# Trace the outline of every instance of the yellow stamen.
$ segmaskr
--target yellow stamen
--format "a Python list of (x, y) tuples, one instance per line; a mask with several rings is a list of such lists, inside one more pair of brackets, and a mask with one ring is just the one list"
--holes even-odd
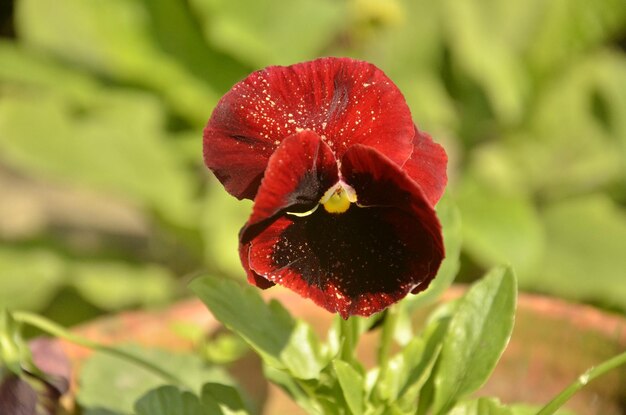
[(341, 183), (329, 189), (322, 198), (320, 202), (328, 213), (338, 214), (346, 212), (352, 203), (356, 202), (356, 193), (350, 186)]

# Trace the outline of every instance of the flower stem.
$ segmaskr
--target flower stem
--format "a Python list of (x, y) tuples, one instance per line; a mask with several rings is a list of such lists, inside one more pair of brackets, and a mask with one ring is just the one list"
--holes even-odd
[(397, 305), (388, 309), (386, 317), (386, 320), (383, 325), (378, 351), (378, 363), (380, 370), (380, 374), (382, 377), (385, 373), (388, 365), (390, 352), (399, 318), (400, 310), (400, 305)]
[(61, 338), (73, 343), (114, 356), (133, 363), (157, 375), (168, 382), (189, 389), (194, 389), (177, 376), (150, 362), (118, 348), (101, 344), (99, 343), (72, 333), (63, 327), (39, 315), (23, 311), (16, 311), (12, 313), (15, 320), (35, 327), (53, 336)]
[(541, 409), (536, 415), (549, 415), (553, 414), (563, 405), (569, 400), (571, 396), (581, 389), (592, 380), (622, 365), (626, 364), (626, 351), (604, 362), (597, 366), (591, 368), (577, 378), (577, 380), (571, 384)]

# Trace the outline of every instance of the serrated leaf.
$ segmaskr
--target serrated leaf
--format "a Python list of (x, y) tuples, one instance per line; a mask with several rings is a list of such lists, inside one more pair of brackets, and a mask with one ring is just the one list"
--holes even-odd
[(435, 397), (432, 412), (436, 414), (445, 413), (457, 400), (479, 388), (488, 378), (508, 343), (513, 328), (517, 290), (515, 277), (510, 268), (497, 268), (490, 272), (481, 280), (473, 285), (458, 303), (455, 313), (450, 322), (443, 344), (435, 376)]
[(364, 408), (364, 397), (365, 393), (364, 386), (364, 380), (361, 374), (348, 363), (341, 360), (337, 359), (333, 361), (333, 367), (343, 393), (344, 398), (349, 408), (353, 415), (362, 415)]
[(186, 391), (182, 391), (175, 387), (167, 385), (151, 390), (139, 399), (134, 406), (137, 415), (207, 415), (207, 408), (202, 405), (198, 397), (190, 392)]

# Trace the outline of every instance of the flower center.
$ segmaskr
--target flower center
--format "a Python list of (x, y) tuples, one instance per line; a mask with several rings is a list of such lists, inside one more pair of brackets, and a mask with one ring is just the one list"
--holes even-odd
[(321, 198), (320, 202), (328, 213), (338, 214), (346, 212), (349, 208), (351, 204), (357, 202), (357, 196), (355, 190), (346, 183), (340, 182), (334, 186), (327, 190), (323, 197)]

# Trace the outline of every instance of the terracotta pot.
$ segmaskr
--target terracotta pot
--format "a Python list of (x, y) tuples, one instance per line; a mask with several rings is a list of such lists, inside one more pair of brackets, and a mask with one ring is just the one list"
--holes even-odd
[[(569, 303), (558, 299), (522, 293), (519, 297), (515, 329), (510, 343), (491, 378), (478, 394), (496, 396), (506, 403), (520, 402), (540, 405), (545, 403), (590, 367), (626, 349), (626, 317), (603, 312), (588, 306)], [(76, 332), (89, 338), (109, 344), (132, 342), (175, 350), (189, 350), (195, 346), (189, 340), (176, 336), (171, 329), (176, 323), (196, 324), (210, 333), (219, 329), (220, 325), (200, 302), (194, 299), (185, 301), (158, 312), (129, 312), (110, 317), (106, 317), (76, 328)], [(620, 368), (588, 385), (568, 402), (567, 407), (582, 415), (617, 415), (626, 413), (626, 368)], [(263, 405), (267, 414), (297, 414), (304, 413), (277, 388), (266, 384), (261, 374), (260, 363), (255, 357), (249, 357), (230, 369), (259, 405)], [(332, 316), (324, 310), (284, 289), (275, 287), (264, 292), (265, 297), (279, 299), (295, 316), (306, 319), (317, 331), (323, 336), (330, 325)], [(373, 364), (375, 357), (377, 333), (369, 333), (361, 339), (358, 352), (365, 365)], [(90, 351), (64, 342), (63, 347), (75, 364), (76, 371), (80, 370), (80, 363)], [(452, 287), (442, 301), (460, 296), (465, 287)], [(426, 316), (417, 316), (416, 325)]]

